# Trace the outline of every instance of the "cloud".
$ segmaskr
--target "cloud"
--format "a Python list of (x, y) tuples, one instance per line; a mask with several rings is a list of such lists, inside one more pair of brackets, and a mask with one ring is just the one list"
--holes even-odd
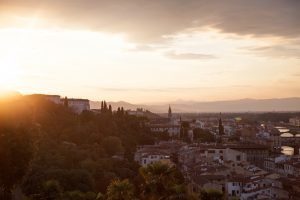
[(132, 52), (147, 52), (156, 51), (156, 50), (165, 48), (165, 46), (161, 45), (150, 45), (138, 44), (140, 45), (136, 45), (135, 47), (127, 49), (125, 50)]
[[(249, 1), (243, 0), (232, 0), (228, 1), (218, 0), (129, 0), (63, 0), (65, 1), (57, 0), (1, 0), (0, 9), (1, 16), (0, 23), (5, 26), (15, 23), (20, 25), (20, 22), (15, 22), (13, 16), (33, 16), (40, 17), (49, 22), (51, 26), (56, 26), (66, 28), (83, 28), (98, 31), (118, 33), (124, 33), (130, 39), (140, 43), (158, 43), (164, 40), (166, 35), (172, 35), (190, 28), (194, 28), (211, 27), (219, 29), (224, 32), (245, 35), (263, 36), (267, 35), (287, 37), (298, 37), (300, 34), (300, 0), (253, 0)], [(9, 20), (5, 16), (12, 16)]]
[(200, 60), (213, 59), (217, 58), (216, 56), (207, 54), (191, 53), (176, 53), (172, 51), (165, 53), (165, 56), (172, 59), (181, 60)]
[(300, 43), (298, 46), (287, 44), (280, 44), (282, 45), (264, 46), (257, 47), (253, 47), (243, 48), (246, 49), (248, 53), (249, 52), (253, 54), (270, 57), (277, 58), (293, 58), (300, 59)]

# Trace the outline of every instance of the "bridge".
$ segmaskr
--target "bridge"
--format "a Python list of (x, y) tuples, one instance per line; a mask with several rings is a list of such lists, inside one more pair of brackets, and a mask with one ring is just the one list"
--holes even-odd
[(295, 133), (285, 132), (287, 133), (277, 134), (272, 136), (273, 145), (273, 149), (276, 151), (280, 152), (282, 147), (282, 146), (286, 146), (291, 147), (294, 149), (294, 155), (299, 155), (300, 141), (300, 135), (299, 133)]

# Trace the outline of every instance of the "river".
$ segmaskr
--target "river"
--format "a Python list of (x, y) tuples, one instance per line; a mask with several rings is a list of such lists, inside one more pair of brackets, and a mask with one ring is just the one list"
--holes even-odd
[[(278, 129), (281, 134), (281, 137), (293, 137), (293, 134), (290, 133), (290, 129), (289, 129), (285, 127), (274, 127)], [(294, 153), (294, 149), (292, 147), (286, 146), (282, 146), (282, 150), (281, 152), (286, 155), (293, 155)], [(300, 134), (296, 134), (296, 137), (300, 137)]]

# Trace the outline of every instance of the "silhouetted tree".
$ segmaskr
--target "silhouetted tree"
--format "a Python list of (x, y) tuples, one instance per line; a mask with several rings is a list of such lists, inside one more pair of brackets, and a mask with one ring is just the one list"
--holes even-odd
[(59, 200), (61, 199), (63, 190), (61, 186), (58, 181), (54, 180), (49, 180), (45, 182), (44, 182), (42, 186), (41, 193), (40, 197), (43, 199), (48, 200)]
[(159, 162), (154, 163), (141, 168), (140, 169), (139, 171), (144, 180), (143, 191), (143, 197), (147, 199), (166, 199), (171, 197), (175, 195), (184, 194), (185, 190), (181, 188), (184, 180), (182, 176), (178, 176), (179, 172), (176, 168)]
[(2, 190), (0, 193), (0, 199), (7, 199), (7, 200), (11, 199), (11, 192), (14, 187), (21, 182), (23, 177), (27, 171), (30, 161), (33, 155), (33, 143), (32, 138), (29, 132), (24, 128), (17, 128), (19, 129), (11, 128), (1, 128), (0, 131), (0, 187)]
[(101, 101), (101, 112), (105, 111), (104, 110), (104, 103), (105, 102)]
[(103, 109), (105, 114), (108, 110), (108, 109), (106, 101), (104, 101), (104, 108)]
[(68, 105), (68, 98), (66, 96), (64, 99), (64, 106), (67, 107), (68, 107), (69, 103)]
[(202, 190), (200, 193), (200, 199), (203, 200), (221, 200), (223, 199), (223, 195), (222, 192), (215, 190)]
[(123, 180), (113, 180), (110, 184), (107, 189), (107, 200), (132, 200), (134, 197), (134, 187), (127, 179)]
[(109, 105), (109, 113), (112, 114), (112, 107), (113, 106)]

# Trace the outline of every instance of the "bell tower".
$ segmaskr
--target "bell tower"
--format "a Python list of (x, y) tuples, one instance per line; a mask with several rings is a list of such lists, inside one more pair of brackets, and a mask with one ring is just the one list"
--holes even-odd
[(169, 120), (173, 119), (172, 118), (172, 113), (171, 106), (169, 104), (168, 115)]

